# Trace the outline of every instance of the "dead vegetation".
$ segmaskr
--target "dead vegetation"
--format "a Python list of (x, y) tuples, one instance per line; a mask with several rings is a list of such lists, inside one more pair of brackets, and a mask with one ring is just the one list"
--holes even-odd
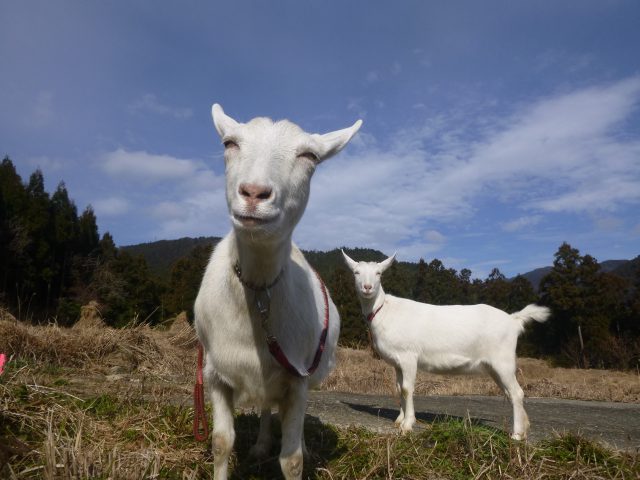
[(195, 332), (188, 324), (166, 330), (157, 329), (145, 324), (133, 325), (121, 329), (107, 328), (101, 320), (87, 316), (84, 320), (84, 325), (65, 328), (53, 324), (37, 326), (19, 322), (0, 321), (0, 350), (8, 354), (10, 358), (17, 358), (35, 365), (45, 365), (51, 367), (68, 367), (81, 369), (87, 373), (118, 373), (145, 372), (162, 375), (190, 378), (193, 374), (195, 362), (190, 353), (191, 346), (195, 344)]
[[(0, 351), (9, 354), (6, 372), (0, 379), (0, 478), (208, 478), (213, 469), (208, 446), (194, 442), (191, 432), (192, 421), (191, 392), (195, 371), (195, 333), (184, 315), (156, 329), (146, 325), (132, 325), (123, 329), (112, 329), (96, 321), (97, 308), (86, 313), (88, 322), (70, 329), (54, 325), (32, 326), (10, 319), (0, 319)], [(305, 470), (305, 478), (331, 479), (336, 478), (557, 478), (638, 478), (638, 455), (609, 451), (575, 437), (561, 437), (537, 446), (516, 446), (502, 432), (452, 421), (433, 425), (429, 431), (405, 437), (374, 434), (361, 429), (340, 430), (316, 424), (307, 425), (307, 442), (313, 454)], [(635, 402), (640, 402), (640, 378), (634, 373), (549, 368), (542, 360), (522, 359), (519, 363), (521, 382), (528, 396)], [(339, 349), (337, 368), (321, 388), (358, 393), (393, 394), (394, 382), (392, 369), (365, 350)], [(417, 384), (417, 395), (499, 394), (491, 380), (480, 377), (448, 377), (420, 373)], [(266, 463), (233, 462), (234, 478), (278, 478), (279, 470), (276, 451)], [(238, 416), (237, 458), (245, 458), (259, 426), (256, 415)]]
[[(621, 372), (617, 371), (553, 368), (541, 359), (520, 358), (518, 362), (518, 379), (527, 397), (544, 397), (583, 400), (589, 400), (640, 403), (640, 375), (634, 372)], [(360, 393), (395, 395), (395, 371), (383, 361), (372, 357), (371, 350), (360, 350), (341, 348), (338, 352), (337, 365), (336, 369), (323, 385), (322, 389)], [(415, 395), (502, 395), (491, 378), (482, 376), (463, 376), (441, 375), (419, 372), (416, 381)]]
[[(34, 365), (80, 369), (77, 374), (146, 374), (175, 381), (182, 386), (190, 386), (195, 374), (195, 348), (197, 341), (194, 330), (184, 313), (158, 329), (145, 325), (131, 325), (122, 329), (106, 327), (99, 316), (97, 304), (83, 308), (82, 323), (70, 329), (54, 325), (36, 326), (10, 320), (0, 320), (0, 351), (8, 354), (9, 358), (19, 359)], [(635, 372), (554, 368), (542, 360), (523, 358), (518, 360), (518, 378), (527, 396), (572, 399), (640, 403), (640, 375)], [(365, 394), (395, 394), (395, 372), (383, 360), (373, 358), (370, 350), (339, 348), (337, 355), (337, 367), (320, 389)], [(491, 378), (480, 376), (449, 376), (419, 372), (416, 383), (416, 395), (501, 395)]]
[(88, 304), (81, 307), (80, 317), (73, 327), (75, 329), (102, 328), (106, 327), (106, 324), (103, 319), (100, 310), (100, 306), (97, 302), (92, 300)]

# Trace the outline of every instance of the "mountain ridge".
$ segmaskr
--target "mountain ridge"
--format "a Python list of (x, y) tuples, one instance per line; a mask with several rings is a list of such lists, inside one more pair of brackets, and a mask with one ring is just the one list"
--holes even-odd
[[(131, 245), (121, 246), (122, 250), (134, 255), (142, 255), (147, 262), (152, 272), (160, 277), (168, 276), (174, 262), (189, 254), (192, 249), (201, 245), (216, 245), (222, 238), (210, 236), (211, 237), (183, 237), (171, 240), (161, 240)], [(327, 274), (329, 267), (343, 262), (338, 248), (327, 251), (319, 251), (315, 250), (303, 251), (307, 259), (322, 275)], [(640, 267), (640, 256), (630, 260), (618, 259), (599, 262), (601, 271), (614, 273), (624, 277), (631, 277), (636, 269)], [(537, 292), (542, 278), (552, 270), (553, 266), (544, 266), (519, 275), (530, 282)], [(378, 250), (364, 248), (344, 249), (362, 260), (378, 261), (387, 257)], [(411, 269), (417, 266), (417, 262), (399, 262)], [(512, 280), (518, 276), (508, 279)]]

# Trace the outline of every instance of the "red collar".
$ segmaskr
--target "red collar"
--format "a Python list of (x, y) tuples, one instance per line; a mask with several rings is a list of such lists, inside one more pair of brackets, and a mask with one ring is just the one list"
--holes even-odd
[(325, 347), (325, 343), (328, 332), (329, 320), (329, 302), (327, 290), (319, 274), (314, 270), (322, 290), (324, 301), (324, 325), (320, 335), (318, 346), (314, 358), (310, 367), (305, 370), (301, 371), (290, 363), (288, 359), (274, 336), (267, 334), (267, 343), (269, 350), (272, 355), (288, 372), (294, 376), (301, 378), (307, 377), (313, 374), (319, 365)]
[(368, 323), (371, 323), (374, 318), (384, 305), (384, 301), (377, 309), (365, 317)]
[(285, 369), (294, 376), (302, 378), (312, 375), (318, 367), (325, 348), (326, 337), (328, 333), (329, 319), (329, 299), (326, 287), (319, 274), (314, 270), (320, 285), (324, 300), (324, 324), (321, 332), (318, 346), (311, 365), (308, 369), (301, 371), (289, 362), (287, 357), (278, 342), (275, 336), (271, 335), (267, 329), (267, 322), (269, 315), (271, 296), (270, 289), (273, 288), (283, 275), (284, 269), (277, 276), (270, 285), (258, 286), (242, 279), (242, 272), (238, 261), (234, 266), (234, 270), (242, 285), (255, 292), (255, 305), (260, 315), (265, 332), (267, 345), (271, 354), (278, 362)]

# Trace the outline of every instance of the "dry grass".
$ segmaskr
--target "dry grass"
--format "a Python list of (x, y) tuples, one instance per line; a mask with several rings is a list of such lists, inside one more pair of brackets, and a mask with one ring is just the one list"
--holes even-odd
[(186, 474), (201, 460), (203, 450), (191, 442), (192, 411), (184, 407), (174, 407), (157, 397), (155, 402), (145, 402), (132, 391), (121, 391), (108, 395), (88, 396), (86, 391), (82, 398), (69, 393), (66, 387), (42, 385), (30, 382), (28, 368), (24, 368), (5, 383), (0, 383), (0, 395), (3, 399), (0, 415), (3, 424), (0, 430), (1, 441), (13, 451), (12, 459), (3, 470), (2, 449), (0, 445), (0, 478), (78, 478), (156, 478), (167, 465), (179, 465), (180, 471)]
[[(166, 329), (151, 328), (147, 325), (133, 325), (123, 329), (108, 328), (87, 314), (88, 319), (83, 326), (77, 326), (73, 329), (61, 328), (55, 325), (35, 326), (9, 320), (0, 320), (0, 351), (35, 364), (62, 367), (81, 368), (84, 373), (121, 375), (126, 374), (143, 374), (169, 379), (184, 387), (190, 386), (195, 370), (195, 334), (185, 315), (179, 315)], [(523, 358), (518, 360), (518, 377), (527, 397), (539, 397), (640, 403), (640, 375), (632, 372), (554, 368), (542, 360)], [(373, 358), (371, 351), (340, 348), (337, 354), (337, 368), (320, 388), (328, 390), (368, 394), (395, 394), (395, 374), (393, 369), (381, 360)], [(419, 372), (416, 383), (416, 395), (500, 395), (498, 388), (488, 376), (448, 376)]]
[[(80, 398), (68, 393), (64, 387), (48, 387), (26, 382), (31, 375), (27, 366), (0, 380), (0, 438), (0, 477), (14, 479), (78, 479), (91, 478), (148, 479), (152, 478), (181, 479), (211, 478), (213, 468), (208, 445), (195, 443), (191, 434), (192, 409), (167, 405), (160, 396), (150, 401), (140, 399), (137, 392), (124, 392)], [(513, 478), (524, 479), (545, 479), (554, 478), (597, 479), (640, 478), (640, 460), (638, 455), (610, 451), (574, 436), (563, 436), (535, 445), (511, 441), (503, 432), (459, 420), (441, 420), (432, 424), (429, 430), (407, 436), (375, 434), (359, 428), (340, 430), (318, 424), (307, 424), (305, 430), (307, 445), (312, 454), (305, 461), (304, 478), (323, 480), (348, 479)], [(236, 453), (231, 460), (232, 479), (267, 479), (280, 478), (276, 444), (269, 459), (261, 463), (248, 459), (249, 446), (257, 436), (258, 420), (255, 415), (239, 415), (236, 421)]]
[(122, 373), (139, 372), (187, 378), (192, 378), (195, 366), (195, 359), (190, 355), (195, 336), (193, 329), (188, 333), (181, 327), (164, 331), (151, 328), (147, 325), (134, 325), (121, 329), (115, 329), (103, 326), (94, 322), (87, 322), (88, 325), (69, 329), (60, 327), (54, 324), (43, 326), (35, 326), (19, 322), (0, 321), (0, 350), (13, 357), (39, 365), (80, 368), (87, 373)]
[[(193, 412), (189, 405), (195, 365), (194, 331), (182, 316), (169, 327), (156, 329), (140, 324), (116, 331), (93, 321), (70, 330), (52, 325), (38, 327), (0, 319), (0, 350), (9, 354), (10, 361), (0, 381), (0, 477), (21, 479), (40, 478), (173, 478), (182, 479), (209, 478), (213, 469), (208, 446), (194, 442), (191, 432)], [(435, 423), (426, 432), (404, 437), (376, 434), (360, 429), (340, 430), (318, 424), (306, 425), (306, 436), (311, 456), (305, 463), (305, 478), (326, 479), (351, 478), (368, 479), (391, 478), (639, 478), (638, 455), (609, 451), (575, 437), (566, 436), (535, 446), (513, 444), (502, 432), (453, 420)], [(521, 382), (529, 395), (638, 402), (640, 389), (637, 375), (614, 372), (578, 371), (548, 368), (543, 362), (525, 359), (521, 363)], [(339, 349), (337, 369), (323, 387), (327, 389), (366, 393), (393, 393), (393, 370), (366, 351)], [(246, 462), (247, 452), (257, 433), (258, 423), (256, 415), (239, 415), (232, 478), (280, 478), (276, 449), (266, 463)], [(444, 377), (421, 374), (418, 382), (419, 394), (497, 393), (493, 384), (481, 378)]]
[[(550, 397), (555, 398), (640, 403), (640, 376), (636, 373), (602, 370), (589, 370), (554, 368), (542, 360), (523, 358), (518, 360), (518, 378), (527, 397)], [(321, 389), (359, 393), (395, 395), (395, 374), (394, 369), (381, 360), (373, 358), (370, 350), (358, 350), (342, 348), (338, 351), (336, 369), (324, 383)], [(416, 381), (416, 395), (502, 395), (490, 377), (463, 375), (459, 376), (441, 375), (419, 372)]]

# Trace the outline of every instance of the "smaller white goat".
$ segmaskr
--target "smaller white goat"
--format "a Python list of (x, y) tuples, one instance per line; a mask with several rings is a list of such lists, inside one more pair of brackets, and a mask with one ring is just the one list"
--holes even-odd
[(417, 369), (443, 374), (488, 373), (509, 398), (513, 408), (513, 439), (521, 440), (526, 438), (529, 427), (529, 420), (523, 406), (524, 394), (516, 378), (516, 347), (518, 336), (523, 332), (525, 324), (532, 320), (543, 322), (551, 315), (548, 308), (532, 304), (511, 315), (487, 304), (439, 306), (422, 303), (386, 294), (381, 285), (381, 275), (395, 261), (395, 254), (382, 262), (355, 262), (342, 251), (345, 261), (354, 274), (356, 290), (361, 303), (362, 311), (369, 325), (374, 348), (384, 360), (395, 368), (397, 388), (400, 394), (401, 408), (396, 421), (403, 433), (412, 430), (415, 419), (413, 393)]

